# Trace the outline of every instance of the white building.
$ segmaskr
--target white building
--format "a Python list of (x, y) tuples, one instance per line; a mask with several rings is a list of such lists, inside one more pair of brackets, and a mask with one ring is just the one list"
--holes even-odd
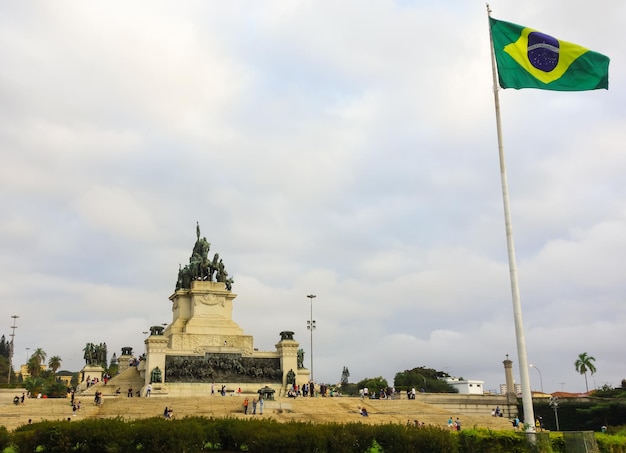
[(457, 389), (459, 394), (467, 394), (484, 395), (484, 381), (476, 380), (461, 380), (458, 378), (454, 378), (450, 377), (445, 379), (448, 384)]
[[(521, 396), (522, 393), (521, 384), (517, 383), (514, 383), (514, 391), (516, 395)], [(508, 389), (506, 384), (500, 384), (500, 394), (506, 394)]]

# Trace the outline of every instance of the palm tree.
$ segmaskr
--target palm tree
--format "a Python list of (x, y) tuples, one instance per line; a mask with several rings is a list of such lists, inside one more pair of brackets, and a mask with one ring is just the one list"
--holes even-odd
[(47, 356), (47, 353), (41, 348), (37, 348), (32, 354), (31, 356), (35, 361), (37, 363), (40, 365), (44, 364)]
[(585, 352), (579, 355), (575, 363), (575, 367), (576, 371), (580, 374), (584, 374), (587, 392), (588, 393), (587, 371), (589, 371), (592, 375), (596, 372), (596, 368), (593, 363), (596, 359), (592, 356), (590, 356)]
[(45, 360), (47, 356), (46, 352), (41, 348), (37, 348), (31, 355), (27, 363), (28, 370), (31, 376), (36, 377), (40, 376), (41, 370), (41, 365), (45, 363)]
[(41, 372), (41, 367), (37, 360), (33, 357), (30, 357), (26, 364), (27, 366), (28, 373), (32, 378), (39, 377), (39, 376)]
[(48, 362), (48, 367), (52, 370), (55, 375), (56, 371), (60, 368), (62, 360), (60, 357), (55, 355), (50, 358)]

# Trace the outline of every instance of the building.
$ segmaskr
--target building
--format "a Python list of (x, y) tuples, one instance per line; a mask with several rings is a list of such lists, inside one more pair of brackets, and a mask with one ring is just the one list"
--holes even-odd
[[(514, 391), (516, 395), (521, 396), (522, 393), (521, 384), (517, 383), (514, 383)], [(506, 394), (508, 389), (506, 384), (500, 384), (500, 394)]]
[(461, 380), (463, 379), (449, 377), (445, 379), (448, 384), (454, 388), (457, 389), (459, 394), (463, 394), (484, 395), (484, 381), (476, 380)]

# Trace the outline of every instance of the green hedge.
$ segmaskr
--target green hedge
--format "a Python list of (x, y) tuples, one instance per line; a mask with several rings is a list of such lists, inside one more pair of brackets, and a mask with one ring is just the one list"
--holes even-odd
[[(556, 453), (565, 452), (561, 433), (538, 433), (536, 447), (530, 448), (525, 434), (520, 432), (473, 429), (458, 432), (436, 427), (408, 427), (400, 424), (372, 425), (358, 423), (340, 424), (317, 424), (300, 422), (280, 423), (271, 419), (249, 419), (192, 417), (170, 420), (159, 417), (132, 421), (117, 419), (97, 419), (45, 422), (22, 426), (12, 433), (0, 429), (0, 445), (3, 449), (10, 445), (17, 452), (70, 452), (109, 453), (141, 452), (160, 453), (230, 452), (273, 453), (409, 453), (413, 452), (426, 453), (518, 453), (533, 452)], [(626, 437), (599, 433), (596, 437), (601, 452), (626, 453)]]

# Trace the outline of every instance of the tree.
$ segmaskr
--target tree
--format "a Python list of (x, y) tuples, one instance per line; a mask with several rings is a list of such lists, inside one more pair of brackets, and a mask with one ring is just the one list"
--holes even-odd
[(9, 358), (10, 350), (10, 343), (6, 341), (5, 337), (3, 334), (0, 339), (0, 357), (4, 357), (8, 359)]
[(42, 364), (44, 364), (47, 356), (46, 352), (41, 348), (37, 348), (32, 354), (29, 359), (27, 363), (27, 367), (28, 371), (31, 376), (36, 377), (40, 376), (42, 371), (41, 368)]
[(44, 364), (47, 356), (47, 354), (42, 348), (38, 348), (32, 353), (31, 358), (34, 358), (36, 362), (40, 365)]
[(45, 379), (31, 376), (26, 379), (23, 383), (26, 390), (30, 393), (32, 397), (36, 397), (39, 393), (43, 393), (43, 389), (45, 385), (46, 381)]
[(62, 360), (60, 357), (55, 355), (50, 358), (48, 362), (48, 367), (52, 370), (53, 374), (56, 374), (57, 370), (60, 368)]
[(592, 375), (597, 371), (594, 365), (595, 360), (596, 360), (593, 356), (589, 356), (586, 351), (583, 353), (579, 354), (578, 358), (575, 363), (575, 367), (576, 371), (585, 376), (585, 380), (587, 393), (589, 392), (588, 387), (587, 374), (588, 370)]
[(26, 364), (27, 369), (30, 376), (34, 378), (39, 377), (41, 373), (41, 366), (39, 362), (33, 357), (30, 357)]
[(388, 388), (388, 384), (386, 380), (381, 376), (373, 378), (366, 378), (356, 384), (359, 389), (367, 388), (370, 395), (374, 394), (378, 394), (379, 390)]
[(8, 377), (13, 375), (13, 372), (9, 373), (9, 362), (8, 358), (5, 357), (0, 355), (0, 382), (4, 383), (7, 382)]
[(394, 380), (394, 386), (397, 388), (423, 388), (425, 392), (434, 393), (455, 393), (459, 391), (447, 383), (443, 378), (450, 377), (447, 373), (430, 368), (422, 367), (416, 367), (414, 369), (396, 373)]

